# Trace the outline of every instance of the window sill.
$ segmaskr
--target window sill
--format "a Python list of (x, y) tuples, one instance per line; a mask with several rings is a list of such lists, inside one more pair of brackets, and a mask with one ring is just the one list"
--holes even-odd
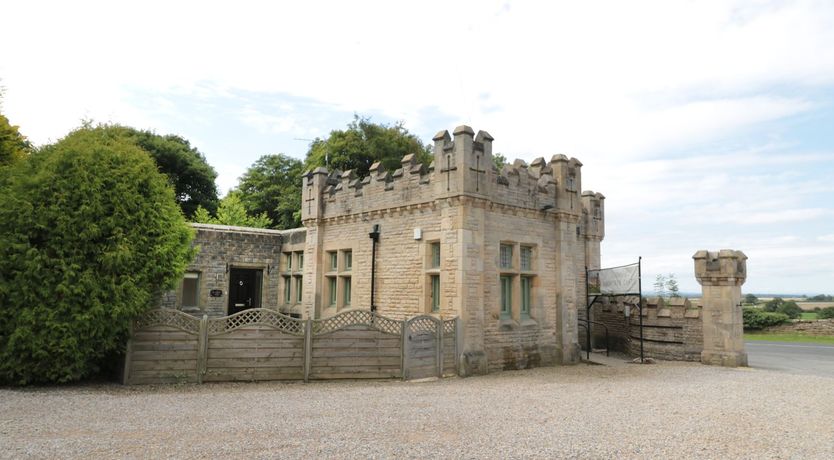
[(538, 323), (535, 319), (528, 317), (524, 318), (522, 318), (520, 325), (520, 326), (524, 328), (537, 327)]
[(501, 318), (498, 324), (501, 331), (511, 330), (518, 326), (518, 323), (511, 318)]

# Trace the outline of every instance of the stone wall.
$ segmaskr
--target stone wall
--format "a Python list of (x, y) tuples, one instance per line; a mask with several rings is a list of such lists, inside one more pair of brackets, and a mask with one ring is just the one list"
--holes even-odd
[(822, 319), (820, 320), (796, 320), (789, 323), (768, 328), (763, 331), (769, 333), (794, 333), (807, 335), (828, 336), (834, 336), (834, 319)]
[(225, 316), (228, 311), (229, 273), (232, 268), (244, 268), (261, 270), (262, 276), (260, 307), (279, 310), (282, 305), (282, 291), (279, 268), (282, 244), (284, 240), (304, 238), (304, 229), (283, 231), (203, 224), (191, 224), (196, 231), (193, 245), (198, 247), (198, 253), (185, 271), (198, 274), (198, 304), (194, 306), (182, 306), (182, 282), (175, 290), (165, 293), (160, 300), (159, 306), (178, 309), (197, 315), (207, 314), (211, 317)]
[[(671, 360), (698, 361), (703, 347), (703, 338), (701, 313), (701, 307), (690, 303), (687, 299), (671, 299), (669, 305), (661, 299), (649, 298), (644, 300), (643, 315), (643, 339), (644, 356), (658, 359)], [(592, 319), (603, 323), (608, 327), (611, 350), (629, 353), (633, 356), (640, 356), (640, 319), (635, 298), (604, 298), (593, 307)], [(593, 348), (605, 348), (603, 327), (592, 326)], [(625, 309), (629, 309), (629, 317), (625, 316)], [(584, 333), (580, 338), (584, 340)]]

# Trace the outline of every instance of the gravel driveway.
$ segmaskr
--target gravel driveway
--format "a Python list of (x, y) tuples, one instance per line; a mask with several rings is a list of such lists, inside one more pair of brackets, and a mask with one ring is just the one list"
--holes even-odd
[(0, 458), (117, 457), (349, 458), (386, 457), (520, 458), (524, 457), (629, 458), (832, 458), (834, 454), (834, 379), (810, 375), (798, 376), (764, 370), (708, 367), (699, 364), (662, 362), (654, 365), (626, 365), (615, 367), (582, 365), (499, 373), (475, 378), (422, 382), (374, 381), (232, 384), (126, 387), (115, 385), (96, 385), (18, 390), (0, 389)]

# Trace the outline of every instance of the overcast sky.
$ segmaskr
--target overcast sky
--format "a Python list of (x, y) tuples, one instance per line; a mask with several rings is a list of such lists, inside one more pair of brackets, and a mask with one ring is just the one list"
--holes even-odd
[(583, 187), (606, 195), (606, 238), (603, 243), (603, 267), (624, 264), (644, 256), (644, 289), (649, 293), (656, 273), (676, 273), (684, 291), (699, 291), (691, 257), (698, 249), (738, 248), (749, 256), (745, 292), (834, 293), (834, 2), (757, 1), (753, 2), (512, 2), (226, 2), (48, 2), (4, 1), (0, 43), (0, 85), (6, 88), (2, 110), (36, 145), (58, 140), (85, 118), (178, 134), (190, 140), (219, 172), (218, 187), (224, 194), (260, 155), (279, 152), (303, 159), (310, 139), (344, 127), (357, 112), (383, 124), (399, 120), (428, 143), (435, 132), (464, 124), (491, 132), (495, 150), (512, 160), (564, 153), (583, 161)]

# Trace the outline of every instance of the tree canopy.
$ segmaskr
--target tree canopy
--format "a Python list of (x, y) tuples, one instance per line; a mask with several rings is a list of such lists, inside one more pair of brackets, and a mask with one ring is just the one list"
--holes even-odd
[(8, 166), (21, 160), (31, 151), (31, 145), (27, 139), (19, 132), (19, 128), (11, 124), (8, 119), (0, 113), (0, 168)]
[(159, 171), (166, 175), (174, 188), (176, 200), (187, 217), (193, 216), (199, 205), (211, 213), (215, 213), (219, 202), (215, 181), (217, 174), (213, 167), (208, 164), (204, 156), (184, 138), (176, 135), (160, 135), (152, 132), (119, 125), (100, 125), (94, 129), (125, 137), (151, 155), (157, 165)]
[(123, 136), (106, 129), (80, 128), (58, 142), (30, 155), (14, 167), (0, 197), (0, 305), (4, 306), (0, 320), (0, 382), (19, 384), (42, 382), (64, 382), (82, 378), (95, 372), (106, 357), (123, 350), (131, 320), (149, 308), (162, 290), (169, 288), (180, 278), (194, 252), (190, 245), (193, 235), (174, 199), (173, 190), (147, 153)]
[(326, 139), (317, 138), (313, 141), (307, 154), (305, 164), (308, 169), (323, 166), (343, 170), (354, 170), (358, 176), (367, 176), (371, 165), (378, 160), (386, 170), (392, 171), (400, 167), (402, 157), (408, 154), (415, 154), (418, 161), (428, 165), (432, 159), (430, 146), (423, 144), (416, 135), (409, 133), (401, 122), (390, 125), (372, 123), (369, 118), (355, 115), (353, 120), (345, 130), (333, 130)]
[(261, 156), (243, 175), (236, 191), (248, 214), (256, 216), (265, 213), (272, 223), (271, 228), (282, 229), (296, 228), (300, 226), (301, 186), (304, 167), (301, 161), (283, 154)]
[(272, 222), (265, 212), (255, 216), (252, 216), (248, 214), (240, 198), (239, 192), (233, 191), (222, 199), (218, 208), (216, 217), (212, 216), (205, 208), (199, 206), (192, 219), (194, 222), (212, 224), (260, 228), (268, 228), (272, 226)]

